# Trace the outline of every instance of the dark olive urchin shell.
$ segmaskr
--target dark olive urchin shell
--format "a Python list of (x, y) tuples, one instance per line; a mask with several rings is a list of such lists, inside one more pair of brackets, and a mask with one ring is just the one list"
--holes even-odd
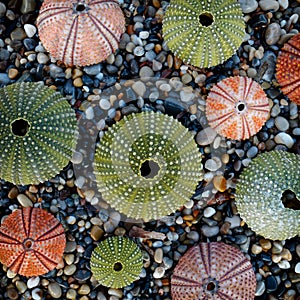
[(298, 33), (285, 43), (278, 56), (276, 64), (276, 77), (282, 91), (286, 95), (294, 102), (298, 105), (300, 105), (300, 33)]
[(72, 156), (73, 149), (75, 146), (75, 136), (77, 125), (75, 113), (64, 98), (58, 93), (40, 83), (16, 83), (0, 89), (0, 125), (1, 129), (0, 136), (0, 178), (15, 184), (37, 184), (46, 180), (56, 175), (68, 163)]
[(90, 263), (92, 272), (95, 278), (104, 286), (115, 288), (123, 288), (139, 278), (143, 265), (142, 253), (138, 247), (134, 242), (127, 238), (114, 236), (108, 238), (102, 242), (99, 243), (92, 253)]
[(0, 261), (14, 272), (26, 276), (36, 276), (44, 274), (55, 268), (62, 258), (66, 243), (65, 233), (63, 227), (55, 217), (44, 209), (28, 207), (13, 211), (3, 222), (0, 227)]
[[(179, 122), (172, 117), (163, 114), (151, 112), (143, 112), (124, 117), (121, 121), (113, 125), (104, 135), (97, 148), (95, 158), (95, 171), (98, 188), (104, 199), (112, 206), (129, 217), (137, 219), (141, 218), (146, 221), (168, 215), (177, 209), (190, 199), (198, 182), (203, 179), (202, 172), (201, 155), (191, 133)], [(143, 166), (148, 163), (153, 166), (153, 173), (148, 176), (142, 173)]]
[(235, 0), (171, 0), (170, 4), (167, 9), (163, 22), (163, 37), (172, 52), (186, 63), (202, 68), (212, 67), (222, 63), (233, 55), (240, 46), (243, 41), (245, 33), (245, 24), (240, 4)]
[(173, 300), (206, 300), (210, 299), (217, 300), (253, 300), (255, 296), (256, 284), (256, 278), (250, 262), (240, 250), (221, 242), (214, 242), (210, 243), (201, 243), (189, 249), (180, 260), (174, 270), (171, 280), (171, 294)]
[(249, 167), (245, 168), (242, 173), (236, 188), (236, 205), (241, 216), (244, 220), (256, 233), (273, 240), (285, 240), (300, 234), (300, 211), (284, 207), (281, 199), (283, 192), (289, 190), (295, 193), (296, 197), (300, 200), (300, 187), (299, 183), (300, 175), (300, 155), (295, 154), (282, 151), (272, 151), (261, 154), (253, 160)]

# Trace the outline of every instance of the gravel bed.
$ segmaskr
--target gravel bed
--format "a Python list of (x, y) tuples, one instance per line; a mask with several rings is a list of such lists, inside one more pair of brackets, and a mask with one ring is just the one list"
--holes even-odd
[[(53, 271), (41, 276), (29, 278), (14, 274), (1, 265), (0, 270), (0, 299), (95, 299), (99, 300), (134, 299), (171, 299), (170, 288), (171, 275), (177, 262), (188, 249), (199, 242), (222, 241), (238, 248), (250, 259), (257, 278), (256, 299), (274, 299), (295, 300), (300, 299), (300, 238), (296, 237), (285, 241), (271, 241), (255, 234), (239, 216), (234, 201), (235, 186), (241, 172), (260, 153), (272, 150), (283, 150), (300, 154), (300, 120), (298, 106), (282, 94), (275, 78), (275, 62), (281, 47), (292, 36), (300, 31), (300, 0), (239, 0), (247, 23), (245, 40), (235, 55), (223, 64), (210, 69), (199, 69), (186, 65), (171, 53), (162, 38), (162, 21), (168, 1), (119, 0), (120, 5), (126, 18), (126, 31), (123, 35), (118, 50), (102, 63), (86, 67), (67, 67), (50, 57), (40, 42), (35, 22), (42, 2), (37, 0), (0, 1), (0, 87), (19, 81), (42, 81), (65, 96), (77, 115), (81, 139), (71, 162), (55, 178), (38, 185), (19, 186), (0, 180), (0, 219), (22, 206), (34, 206), (44, 208), (53, 214), (63, 225), (66, 231), (67, 243), (63, 259)], [(172, 115), (193, 132), (203, 158), (204, 181), (200, 182), (192, 198), (180, 210), (159, 220), (143, 223), (130, 220), (108, 206), (96, 190), (95, 181), (92, 171), (93, 150), (89, 146), (99, 140), (107, 128), (126, 115), (145, 110), (154, 110)], [(207, 93), (214, 83), (233, 75), (247, 76), (259, 82), (268, 96), (271, 107), (270, 117), (259, 133), (245, 141), (232, 141), (221, 137), (208, 127), (204, 114)], [(144, 263), (140, 279), (124, 289), (114, 289), (101, 286), (92, 276), (89, 263), (91, 252), (102, 239), (111, 235), (132, 237), (142, 250)], [(175, 92), (185, 85), (181, 94)]]

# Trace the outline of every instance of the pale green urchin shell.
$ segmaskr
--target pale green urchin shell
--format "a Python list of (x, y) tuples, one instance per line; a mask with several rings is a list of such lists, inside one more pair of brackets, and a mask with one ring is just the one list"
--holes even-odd
[(215, 66), (222, 63), (233, 55), (240, 46), (243, 41), (245, 33), (245, 24), (240, 4), (235, 0), (171, 0), (163, 20), (163, 36), (170, 50), (184, 62), (201, 68), (205, 68)]
[(127, 238), (114, 236), (116, 237), (110, 237), (99, 243), (92, 253), (90, 263), (92, 272), (95, 278), (104, 286), (115, 288), (121, 288), (131, 284), (131, 283), (139, 278), (143, 265), (142, 253), (136, 244), (131, 240)]
[(69, 105), (66, 99), (56, 92), (40, 83), (23, 83), (16, 83), (0, 89), (0, 178), (13, 183), (22, 185), (31, 184), (37, 184), (53, 177), (68, 163), (71, 158), (76, 139), (77, 125), (75, 113)]
[(281, 200), (283, 192), (289, 190), (295, 193), (296, 197), (300, 200), (300, 187), (299, 183), (300, 175), (300, 155), (295, 154), (282, 151), (272, 151), (261, 154), (253, 160), (250, 166), (243, 170), (241, 177), (236, 187), (236, 205), (241, 216), (244, 220), (256, 233), (273, 240), (285, 240), (300, 234), (300, 211), (291, 209), (284, 206)]
[(197, 183), (203, 179), (202, 172), (201, 155), (194, 140), (193, 136), (180, 122), (169, 116), (160, 113), (148, 112), (144, 112), (125, 116), (122, 120), (110, 127), (101, 140), (95, 154), (95, 171), (98, 188), (105, 200), (113, 207), (129, 217), (136, 219), (140, 218), (146, 221), (168, 215), (183, 205), (194, 193)]

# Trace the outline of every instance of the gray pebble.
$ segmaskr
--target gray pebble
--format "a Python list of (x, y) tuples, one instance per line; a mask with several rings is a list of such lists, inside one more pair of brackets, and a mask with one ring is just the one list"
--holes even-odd
[(211, 144), (214, 140), (217, 134), (215, 130), (214, 131), (211, 127), (207, 127), (199, 132), (196, 137), (196, 142), (200, 145), (202, 146)]
[(258, 152), (258, 148), (255, 146), (251, 146), (248, 150), (246, 154), (248, 156), (246, 157), (252, 158), (256, 156)]
[(139, 76), (142, 78), (147, 78), (152, 77), (154, 76), (154, 72), (153, 71), (150, 67), (146, 66), (144, 66), (140, 69), (139, 74)]
[(83, 69), (86, 74), (91, 75), (96, 75), (100, 73), (102, 69), (102, 65), (100, 64), (95, 64), (97, 65), (88, 66)]
[(111, 106), (110, 101), (108, 99), (104, 98), (102, 98), (99, 103), (99, 104), (101, 108), (101, 109), (106, 110), (108, 110)]
[(281, 8), (286, 9), (287, 9), (289, 5), (289, 1), (287, 0), (278, 0), (278, 2)]
[(264, 293), (265, 289), (265, 283), (263, 281), (259, 281), (257, 284), (255, 295), (256, 296), (260, 296)]
[(281, 116), (277, 116), (275, 119), (275, 126), (279, 129), (277, 130), (284, 131), (285, 131), (289, 129), (289, 123), (285, 118)]
[(219, 232), (219, 227), (217, 226), (213, 226), (203, 225), (201, 229), (202, 234), (207, 237), (212, 237), (218, 234)]
[(229, 222), (231, 224), (230, 228), (232, 229), (237, 227), (240, 226), (241, 220), (239, 216), (237, 215), (232, 216), (234, 217), (227, 217), (225, 218), (225, 222)]
[(141, 81), (137, 81), (133, 83), (132, 88), (134, 91), (138, 96), (142, 96), (143, 98), (144, 93), (145, 95), (146, 89), (146, 88), (145, 84)]
[(204, 217), (209, 218), (213, 216), (216, 212), (216, 210), (212, 207), (206, 207), (204, 210), (203, 215), (204, 213)]
[(239, 2), (241, 6), (243, 13), (247, 14), (252, 12), (255, 11), (258, 6), (258, 2), (255, 0), (239, 0)]
[(0, 84), (5, 85), (9, 84), (11, 81), (11, 80), (6, 73), (0, 73)]
[(6, 12), (6, 7), (4, 3), (0, 2), (0, 18), (4, 16)]
[(165, 269), (162, 267), (157, 267), (154, 272), (153, 275), (154, 278), (159, 279), (157, 278), (161, 278), (163, 277), (165, 273)]
[(76, 270), (76, 266), (73, 264), (69, 265), (67, 265), (64, 269), (64, 274), (68, 276), (72, 275), (74, 274)]
[(58, 283), (54, 282), (55, 283), (50, 283), (48, 286), (48, 291), (50, 295), (51, 296), (56, 299), (60, 298), (62, 295), (62, 290)]
[(288, 148), (292, 148), (293, 144), (294, 146), (294, 141), (292, 137), (288, 134), (284, 132), (281, 132), (279, 133), (275, 136), (274, 141), (278, 144), (282, 144), (288, 147)]
[(270, 24), (269, 24), (266, 30), (265, 37), (266, 43), (269, 45), (273, 45), (277, 43), (279, 41), (281, 33), (281, 29), (279, 24), (277, 23), (272, 23)]
[(261, 0), (260, 2), (259, 0), (259, 5), (262, 10), (266, 11), (270, 10), (277, 11), (279, 8), (279, 3), (277, 1), (273, 0)]
[(139, 46), (135, 47), (133, 51), (134, 55), (139, 56), (137, 57), (143, 56), (145, 52), (143, 47), (142, 46)]

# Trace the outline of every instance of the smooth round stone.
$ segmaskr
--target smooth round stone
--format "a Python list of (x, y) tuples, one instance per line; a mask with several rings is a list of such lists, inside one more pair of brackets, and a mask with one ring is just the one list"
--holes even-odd
[(30, 277), (27, 282), (27, 286), (30, 290), (31, 289), (39, 285), (40, 281), (40, 279), (37, 275), (37, 277)]
[(142, 46), (139, 46), (135, 47), (133, 51), (134, 55), (135, 55), (139, 57), (144, 55), (145, 51), (143, 47)]
[(275, 277), (271, 275), (266, 278), (266, 288), (267, 292), (273, 292), (277, 289), (278, 285), (277, 281)]
[(260, 2), (259, 0), (259, 5), (262, 10), (267, 11), (271, 10), (276, 11), (279, 9), (279, 3), (277, 1), (273, 0), (261, 0)]
[(123, 297), (123, 293), (121, 289), (117, 289), (111, 288), (108, 290), (108, 294), (112, 296), (114, 296), (118, 298), (122, 298)]
[(215, 171), (219, 169), (222, 165), (222, 163), (220, 159), (221, 158), (215, 157), (211, 158), (213, 159), (208, 159), (205, 164), (205, 168), (210, 171)]
[(195, 242), (199, 241), (199, 239), (200, 237), (198, 232), (193, 230), (194, 231), (192, 231), (187, 234), (187, 238), (188, 238), (194, 241)]
[(273, 254), (280, 254), (282, 252), (283, 248), (282, 244), (276, 241), (274, 243), (273, 241), (273, 246), (271, 251), (272, 251)]
[(276, 44), (279, 40), (281, 35), (281, 29), (279, 24), (277, 23), (272, 23), (270, 24), (269, 24), (266, 30), (265, 37), (266, 42), (268, 45), (272, 45)]
[(146, 66), (144, 66), (140, 69), (139, 74), (139, 75), (141, 78), (145, 78), (152, 77), (154, 76), (154, 72), (153, 71), (150, 67)]
[(22, 40), (26, 38), (27, 36), (25, 32), (22, 28), (17, 28), (12, 31), (10, 36), (12, 40)]
[(111, 106), (110, 101), (108, 99), (102, 98), (99, 103), (100, 107), (104, 110), (108, 110)]
[(258, 152), (258, 148), (255, 146), (251, 146), (247, 151), (246, 155), (247, 155), (248, 158), (252, 158), (256, 156)]
[(158, 248), (155, 250), (154, 257), (155, 262), (160, 263), (162, 263), (163, 257), (163, 252), (162, 248)]
[(64, 269), (64, 274), (68, 276), (72, 275), (74, 274), (76, 270), (76, 266), (72, 264), (71, 265), (67, 265)]
[(265, 291), (265, 283), (263, 281), (259, 281), (256, 288), (255, 296), (261, 296)]
[(216, 210), (212, 207), (206, 207), (204, 210), (203, 215), (204, 213), (204, 217), (209, 218), (213, 216), (216, 212)]
[(278, 0), (279, 6), (284, 9), (287, 9), (289, 5), (289, 1), (287, 0)]
[(17, 197), (18, 202), (19, 202), (22, 207), (32, 207), (33, 205), (32, 201), (25, 195), (23, 194), (19, 194)]
[(300, 274), (300, 262), (298, 262), (295, 267), (295, 273)]
[(187, 84), (191, 82), (192, 80), (192, 76), (188, 73), (187, 73), (183, 75), (181, 79), (184, 84)]
[(230, 228), (232, 229), (240, 226), (241, 220), (241, 218), (237, 215), (232, 216), (234, 217), (227, 217), (225, 218), (225, 222), (229, 222), (231, 224)]
[(215, 130), (214, 130), (210, 127), (206, 127), (206, 128), (202, 130), (197, 134), (196, 138), (196, 142), (201, 146), (209, 145), (209, 144), (213, 143), (214, 140), (217, 134)]
[(16, 282), (16, 286), (19, 292), (22, 294), (26, 291), (27, 287), (27, 286), (23, 281), (17, 280)]
[(261, 239), (260, 238), (259, 243), (264, 250), (268, 250), (271, 249), (272, 245), (271, 241), (266, 239)]
[(284, 132), (281, 132), (277, 134), (274, 139), (277, 144), (282, 144), (289, 148), (293, 148), (292, 147), (294, 144), (293, 138), (288, 134)]
[(70, 289), (67, 291), (66, 298), (68, 299), (75, 300), (77, 295), (77, 294), (76, 290), (72, 289)]
[(185, 102), (189, 102), (191, 101), (195, 98), (195, 94), (191, 91), (186, 91), (182, 90), (181, 92), (180, 90), (180, 97), (181, 101), (187, 103)]
[(157, 267), (154, 272), (153, 275), (154, 278), (156, 279), (161, 278), (163, 277), (165, 273), (165, 269), (162, 267)]
[(22, 2), (21, 9), (20, 9), (23, 14), (25, 14), (29, 12), (34, 11), (36, 7), (36, 1), (34, 0), (23, 0)]
[(136, 81), (138, 82), (134, 82), (132, 86), (132, 88), (134, 91), (138, 96), (142, 96), (144, 95), (146, 91), (146, 87), (144, 83), (140, 81)]
[(289, 269), (290, 267), (290, 263), (286, 260), (280, 260), (282, 261), (278, 262), (278, 265), (280, 269)]
[(78, 294), (81, 295), (88, 295), (90, 292), (90, 288), (87, 284), (83, 284), (78, 290)]
[(219, 232), (219, 227), (217, 226), (213, 226), (203, 225), (201, 229), (202, 234), (207, 237), (211, 237), (216, 236)]
[(38, 63), (42, 64), (46, 64), (49, 60), (48, 54), (47, 56), (45, 53), (38, 53), (37, 55), (37, 59)]
[(255, 11), (258, 6), (258, 2), (255, 0), (239, 0), (239, 2), (241, 6), (243, 13), (247, 14), (252, 12)]
[(152, 67), (153, 71), (158, 71), (162, 69), (162, 63), (156, 60), (153, 60), (153, 62)]
[(96, 75), (100, 73), (102, 69), (102, 65), (100, 64), (95, 64), (97, 65), (88, 66), (84, 68), (84, 72), (88, 75)]
[(42, 295), (43, 297), (43, 291), (41, 289), (37, 288), (35, 288), (34, 290), (33, 288), (31, 295), (32, 295), (32, 299), (35, 300), (41, 300), (43, 299)]
[(60, 298), (62, 295), (62, 290), (58, 283), (54, 282), (56, 283), (50, 283), (48, 286), (48, 291), (51, 296), (56, 299)]
[(281, 116), (277, 116), (275, 119), (275, 126), (279, 129), (277, 130), (284, 131), (285, 131), (289, 129), (289, 124), (288, 120), (285, 119), (285, 118)]
[(0, 2), (0, 18), (4, 16), (6, 12), (6, 7), (4, 3)]
[(24, 27), (25, 32), (27, 36), (28, 37), (30, 38), (34, 36), (37, 31), (36, 27), (34, 25), (30, 24), (25, 24)]
[(251, 248), (251, 252), (256, 255), (262, 252), (262, 247), (260, 245), (254, 244), (253, 244)]

